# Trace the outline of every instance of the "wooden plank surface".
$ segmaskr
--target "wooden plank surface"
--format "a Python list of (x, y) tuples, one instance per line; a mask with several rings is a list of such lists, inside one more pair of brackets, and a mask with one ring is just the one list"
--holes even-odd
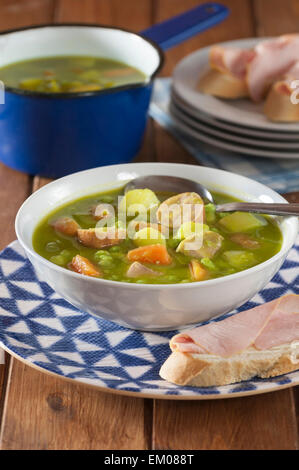
[[(154, 421), (153, 448), (160, 449), (298, 449), (298, 437), (296, 424), (295, 399), (293, 390), (285, 390), (267, 395), (229, 400), (230, 402), (223, 400), (216, 402), (211, 401), (192, 403), (188, 402), (180, 403), (174, 402), (155, 401), (154, 410)], [(271, 14), (274, 3), (280, 4), (279, 11), (281, 13), (283, 3), (287, 12), (292, 11), (294, 2), (274, 2), (267, 0), (261, 1), (257, 0), (250, 5), (245, 1), (232, 2), (231, 8), (237, 8), (243, 9), (242, 14), (234, 15), (230, 28), (225, 31), (232, 38), (265, 34), (272, 35), (271, 28), (275, 29), (277, 25), (271, 25), (271, 18), (275, 16), (276, 20), (280, 17)], [(165, 154), (163, 136), (156, 139), (158, 157)], [(176, 63), (179, 47), (174, 52), (170, 52), (168, 58), (168, 68), (172, 70), (172, 62)], [(177, 159), (184, 161), (185, 155), (179, 157), (180, 147), (174, 153)], [(188, 432), (178, 433), (178, 429), (188, 429)], [(182, 45), (182, 55), (187, 54)], [(208, 33), (212, 37), (216, 29)], [(165, 7), (165, 2), (161, 0), (161, 4)], [(204, 39), (203, 34), (198, 41)], [(243, 31), (240, 35), (240, 26)], [(216, 42), (214, 37), (211, 42)]]
[[(140, 398), (130, 398), (119, 395), (109, 394), (64, 380), (36, 370), (12, 357), (10, 364), (9, 377), (6, 389), (6, 397), (3, 409), (2, 428), (0, 439), (0, 449), (5, 450), (25, 450), (42, 449), (61, 450), (72, 449), (76, 450), (93, 449), (148, 449), (151, 442), (151, 431), (152, 407), (149, 400), (144, 400)], [(153, 128), (149, 124), (143, 147), (135, 160), (140, 161), (146, 161), (153, 160), (153, 149), (150, 143)], [(31, 190), (35, 191), (49, 182), (49, 179), (36, 176)]]
[(297, 437), (295, 413), (290, 390), (285, 390), (274, 393), (236, 399), (195, 402), (190, 401), (182, 403), (173, 402), (156, 401), (154, 409), (154, 429), (153, 448), (158, 450), (162, 449), (203, 450), (209, 449), (226, 450), (260, 450), (279, 449), (284, 450), (297, 448)]
[[(174, 67), (178, 61), (195, 50), (213, 43), (252, 36), (253, 30), (253, 21), (250, 0), (222, 0), (221, 3), (229, 7), (231, 11), (230, 17), (225, 21), (213, 28), (185, 42), (166, 52), (166, 61), (161, 75), (167, 76), (171, 74)], [(159, 22), (171, 17), (205, 2), (196, 0), (164, 0), (156, 0), (154, 3), (154, 23)]]
[[(291, 389), (269, 394), (237, 399), (201, 402), (152, 401), (111, 395), (54, 377), (29, 367), (14, 358), (10, 363), (9, 374), (7, 366), (0, 366), (0, 421), (2, 416), (0, 445), (2, 449), (146, 449), (282, 449), (298, 449), (296, 421), (296, 412), (299, 408), (299, 392)], [(50, 22), (86, 22), (110, 24), (138, 31), (148, 26), (201, 3), (195, 0), (126, 0), (37, 0), (31, 1), (1, 0), (0, 30), (26, 25)], [(228, 21), (166, 53), (167, 59), (163, 74), (169, 75), (178, 61), (184, 56), (200, 47), (216, 42), (255, 35), (271, 35), (297, 31), (299, 11), (298, 0), (224, 0), (223, 3), (230, 7), (232, 13)], [(29, 177), (0, 165), (0, 206), (3, 231), (0, 243), (0, 249), (15, 238), (13, 224), (15, 213), (22, 202), (29, 194), (49, 181), (35, 176), (34, 181)], [(197, 163), (178, 143), (156, 124), (150, 123), (142, 150), (135, 161), (153, 161)], [(290, 200), (299, 202), (298, 192), (289, 196)], [(188, 429), (182, 434), (178, 429)]]
[(55, 22), (84, 22), (118, 26), (138, 32), (150, 26), (152, 22), (152, 0), (128, 0), (124, 1), (118, 0), (58, 0), (54, 15)]
[(19, 28), (20, 27), (44, 23), (51, 23), (53, 19), (55, 3), (55, 0), (27, 0), (23, 1), (13, 0), (1, 0), (0, 4), (1, 8), (0, 17), (0, 29), (2, 30)]
[[(216, 401), (186, 402), (155, 400), (154, 408), (153, 429), (154, 429), (152, 447), (157, 450), (166, 449), (241, 449), (298, 449), (297, 436), (296, 419), (293, 390), (283, 390), (275, 393), (242, 398)], [(165, 161), (165, 155), (171, 155), (171, 161), (183, 163), (192, 163), (192, 159), (181, 146), (166, 134), (159, 126), (155, 126), (155, 146), (158, 160)], [(182, 433), (177, 430), (181, 429), (188, 430)]]

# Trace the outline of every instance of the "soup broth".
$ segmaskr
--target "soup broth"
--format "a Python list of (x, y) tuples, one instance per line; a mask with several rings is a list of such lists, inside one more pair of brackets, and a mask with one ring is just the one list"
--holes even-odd
[(132, 67), (120, 62), (104, 58), (81, 56), (59, 56), (20, 61), (0, 68), (0, 80), (7, 86), (35, 92), (56, 93), (89, 92), (136, 83), (141, 83), (145, 81), (146, 77), (142, 72)]
[[(60, 266), (83, 274), (121, 282), (160, 284), (184, 283), (207, 280), (232, 274), (262, 263), (276, 254), (281, 249), (282, 235), (274, 218), (245, 213), (216, 213), (213, 204), (207, 204), (195, 193), (186, 193), (177, 195), (161, 192), (154, 193), (148, 189), (130, 191), (124, 195), (123, 189), (93, 195), (76, 200), (61, 207), (46, 216), (38, 225), (33, 236), (33, 246), (36, 252), (48, 260)], [(169, 225), (167, 236), (161, 215), (169, 201), (177, 200), (180, 209), (187, 201), (194, 207), (200, 205), (203, 210), (203, 218), (201, 222), (189, 220), (180, 226)], [(200, 232), (202, 236), (202, 246), (197, 249), (188, 250), (187, 241), (197, 237)], [(216, 203), (236, 201), (232, 197), (222, 194), (212, 193)], [(155, 223), (149, 220), (149, 212), (152, 208), (156, 218)], [(129, 237), (129, 224), (134, 222), (134, 232)], [(112, 228), (115, 230), (113, 238), (108, 239), (108, 233)], [(118, 216), (124, 212), (127, 217), (126, 223)], [(99, 240), (97, 230), (105, 237)], [(137, 207), (141, 202), (144, 207), (143, 211)], [(117, 214), (115, 218), (111, 220), (111, 213)], [(138, 222), (133, 218), (138, 214)], [(132, 207), (138, 211), (133, 214)]]

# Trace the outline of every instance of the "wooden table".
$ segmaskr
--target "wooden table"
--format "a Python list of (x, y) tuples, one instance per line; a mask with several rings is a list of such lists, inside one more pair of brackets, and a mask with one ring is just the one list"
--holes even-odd
[[(7, 355), (6, 363), (0, 367), (0, 402), (1, 448), (6, 449), (231, 449), (298, 449), (298, 431), (299, 389), (293, 388), (257, 396), (224, 400), (189, 402), (168, 401), (126, 397), (109, 394), (42, 373)], [(201, 3), (194, 0), (77, 0), (0, 0), (0, 26), (2, 30), (33, 24), (68, 22), (91, 22), (125, 27), (137, 31)], [(215, 42), (253, 36), (266, 36), (297, 32), (299, 21), (299, 0), (220, 0), (231, 8), (231, 16), (227, 21), (207, 32), (168, 52), (163, 75), (170, 75), (175, 64), (185, 55), (198, 48)], [(1, 249), (15, 238), (13, 224), (16, 211), (24, 200), (33, 191), (48, 182), (38, 176), (33, 177), (10, 169), (0, 164)], [(153, 122), (149, 122), (144, 145), (136, 161), (168, 161), (198, 164), (166, 132)], [(287, 195), (293, 201), (299, 201), (299, 193)]]

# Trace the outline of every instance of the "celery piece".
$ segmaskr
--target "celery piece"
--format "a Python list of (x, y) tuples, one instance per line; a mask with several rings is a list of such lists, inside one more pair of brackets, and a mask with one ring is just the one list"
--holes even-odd
[(201, 264), (210, 270), (215, 271), (217, 270), (217, 268), (216, 266), (209, 258), (205, 257), (200, 260)]
[(170, 248), (175, 249), (176, 249), (179, 244), (181, 240), (176, 238), (171, 238), (167, 240), (167, 244)]
[(257, 262), (255, 255), (251, 252), (244, 251), (238, 250), (230, 250), (232, 251), (227, 251), (222, 254), (223, 259), (226, 261), (233, 267), (240, 270), (248, 268), (254, 266)]
[(215, 205), (211, 203), (205, 205), (205, 219), (208, 225), (216, 222), (216, 216)]
[(26, 90), (32, 91), (36, 91), (40, 85), (41, 86), (43, 84), (43, 80), (39, 78), (29, 78), (22, 80), (19, 84), (19, 88)]
[(243, 212), (234, 212), (234, 213), (227, 215), (220, 220), (219, 224), (229, 232), (244, 232), (256, 229), (263, 226), (267, 225), (267, 222), (264, 218), (256, 216), (254, 214)]

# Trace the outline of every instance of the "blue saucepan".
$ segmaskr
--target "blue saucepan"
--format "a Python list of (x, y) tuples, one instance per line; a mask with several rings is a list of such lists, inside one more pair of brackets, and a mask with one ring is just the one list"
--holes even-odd
[(165, 50), (222, 21), (228, 14), (227, 8), (215, 3), (208, 3), (137, 34), (121, 29), (107, 26), (70, 24), (56, 25), (46, 25), (20, 29), (0, 34), (0, 67), (22, 60), (49, 56), (84, 55), (110, 58), (133, 66), (144, 72), (147, 78), (144, 83), (117, 87), (106, 90), (80, 93), (55, 93), (51, 94), (26, 91), (7, 87), (4, 94), (5, 102), (0, 105), (0, 160), (9, 166), (33, 175), (38, 174), (54, 178), (85, 169), (109, 164), (124, 163), (131, 161), (140, 148), (146, 124), (147, 115), (154, 78), (161, 69), (164, 59), (162, 49)]

